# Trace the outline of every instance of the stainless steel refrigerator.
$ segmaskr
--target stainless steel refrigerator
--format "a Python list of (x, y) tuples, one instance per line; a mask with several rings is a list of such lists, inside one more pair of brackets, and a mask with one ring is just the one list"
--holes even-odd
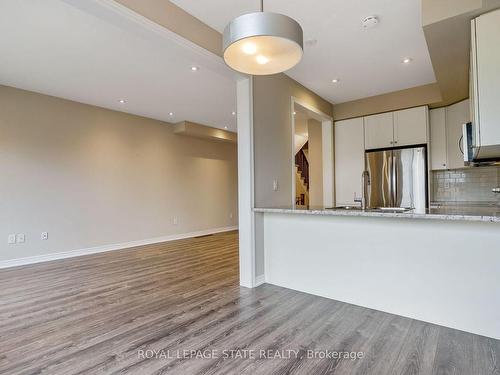
[(385, 208), (394, 207), (409, 208), (423, 212), (427, 206), (427, 156), (426, 147), (404, 148), (376, 151), (367, 151), (365, 155), (365, 167), (369, 176), (366, 187), (367, 205), (370, 208)]

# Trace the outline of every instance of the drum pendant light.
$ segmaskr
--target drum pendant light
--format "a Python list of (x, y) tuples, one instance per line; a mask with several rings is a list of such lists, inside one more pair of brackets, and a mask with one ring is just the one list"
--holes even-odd
[(223, 34), (223, 55), (225, 63), (234, 70), (247, 74), (258, 75), (268, 75), (283, 72), (293, 67), (301, 60), (303, 53), (303, 32), (299, 23), (290, 17), (276, 13), (264, 12), (263, 5), (263, 0), (261, 0), (261, 11), (240, 16), (232, 20), (226, 27)]

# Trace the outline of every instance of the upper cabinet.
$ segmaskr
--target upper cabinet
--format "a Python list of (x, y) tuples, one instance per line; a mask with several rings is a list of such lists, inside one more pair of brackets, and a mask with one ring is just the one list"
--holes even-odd
[(431, 110), (430, 113), (431, 145), (431, 167), (433, 170), (444, 169), (451, 169), (464, 168), (464, 161), (462, 145), (462, 125), (470, 121), (469, 100), (465, 100), (450, 106)]
[(392, 147), (394, 146), (393, 141), (394, 136), (393, 123), (393, 112), (385, 113), (364, 117), (365, 139), (365, 149), (374, 149)]
[(472, 122), (472, 145), (475, 159), (500, 159), (500, 107), (499, 103), (500, 91), (500, 9), (478, 16), (471, 23), (471, 47), (470, 90)]
[(430, 138), (431, 160), (431, 170), (447, 169), (447, 148), (446, 125), (446, 109), (444, 108), (431, 109), (429, 112), (430, 116)]
[(470, 121), (470, 113), (469, 100), (465, 100), (450, 106), (446, 107), (446, 127), (447, 149), (447, 168), (449, 169), (464, 168), (464, 159), (462, 142), (463, 128), (463, 124), (464, 124)]
[(428, 107), (417, 107), (394, 112), (394, 142), (395, 146), (403, 146), (419, 144), (426, 144), (428, 136), (427, 134), (428, 126)]
[(428, 139), (428, 108), (425, 106), (364, 117), (365, 135), (365, 149), (373, 149), (404, 146), (422, 144), (426, 144)]

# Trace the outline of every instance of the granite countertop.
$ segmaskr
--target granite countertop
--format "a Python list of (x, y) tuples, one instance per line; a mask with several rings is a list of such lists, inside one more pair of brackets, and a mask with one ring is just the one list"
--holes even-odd
[(491, 205), (433, 205), (424, 212), (420, 212), (412, 210), (401, 212), (389, 210), (367, 210), (355, 209), (349, 210), (343, 209), (339, 210), (325, 207), (293, 208), (288, 207), (266, 208), (254, 208), (254, 212), (271, 213), (298, 214), (312, 215), (335, 216), (381, 217), (392, 218), (415, 219), (462, 221), (500, 222), (500, 207)]

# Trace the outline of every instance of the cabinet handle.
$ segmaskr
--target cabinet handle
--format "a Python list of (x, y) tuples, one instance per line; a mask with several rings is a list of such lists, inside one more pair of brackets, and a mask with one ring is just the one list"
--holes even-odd
[(392, 141), (390, 141), (390, 144), (394, 144), (394, 142)]
[(394, 140), (394, 144), (397, 144), (399, 142), (395, 141)]

